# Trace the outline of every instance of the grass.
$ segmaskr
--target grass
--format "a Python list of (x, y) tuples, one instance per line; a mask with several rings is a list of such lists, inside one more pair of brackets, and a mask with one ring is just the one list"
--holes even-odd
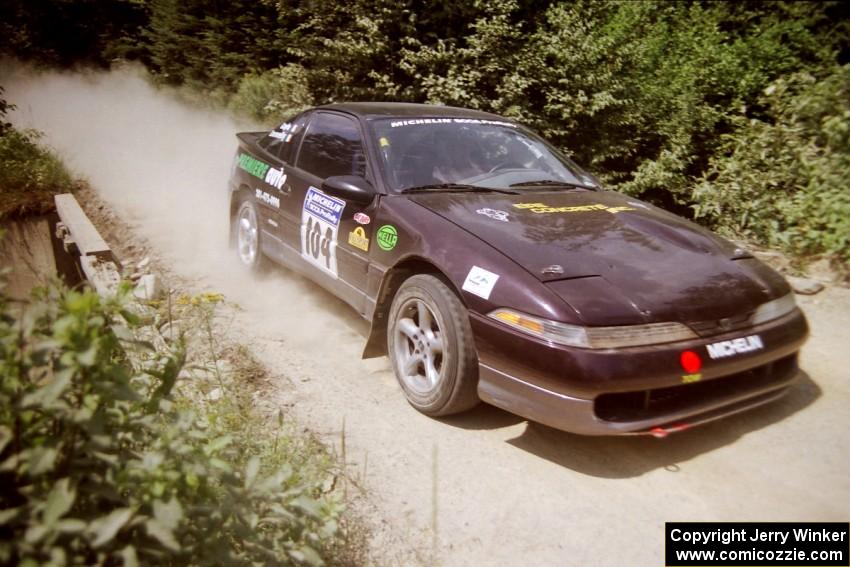
[(0, 130), (0, 188), (0, 220), (7, 218), (43, 214), (54, 210), (53, 196), (58, 193), (71, 192), (78, 186), (65, 166), (53, 151), (39, 144), (41, 134), (33, 130), (19, 130), (12, 127), (7, 127)]
[[(345, 443), (342, 444), (342, 455), (335, 454), (309, 431), (303, 429), (272, 401), (260, 406), (257, 400), (272, 400), (275, 388), (266, 369), (244, 345), (230, 341), (224, 336), (229, 324), (220, 313), (219, 304), (225, 300), (222, 294), (206, 292), (194, 295), (183, 294), (152, 303), (156, 310), (153, 326), (169, 324), (166, 334), (178, 337), (169, 340), (185, 340), (189, 354), (185, 374), (176, 387), (179, 403), (202, 413), (219, 430), (232, 437), (246, 456), (259, 456), (265, 468), (272, 469), (288, 466), (292, 468), (299, 484), (322, 487), (320, 492), (332, 499), (337, 498), (343, 509), (348, 498), (347, 487), (350, 479), (345, 463)], [(334, 565), (361, 565), (366, 563), (366, 532), (353, 515), (341, 513), (336, 537), (324, 551), (326, 563)]]

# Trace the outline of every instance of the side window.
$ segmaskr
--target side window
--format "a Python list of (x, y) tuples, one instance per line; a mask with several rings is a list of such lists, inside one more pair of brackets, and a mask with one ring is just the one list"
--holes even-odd
[(319, 112), (314, 115), (310, 123), (299, 153), (297, 166), (323, 179), (337, 175), (354, 175), (365, 176), (366, 162), (359, 130), (354, 120), (342, 115), (324, 112)]
[(259, 142), (260, 146), (285, 163), (292, 164), (292, 159), (300, 141), (303, 136), (308, 115), (301, 115), (290, 121), (284, 123), (273, 130)]

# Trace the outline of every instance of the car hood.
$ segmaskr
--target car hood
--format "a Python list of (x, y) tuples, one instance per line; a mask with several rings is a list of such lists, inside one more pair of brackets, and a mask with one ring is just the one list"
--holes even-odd
[(787, 285), (780, 276), (729, 242), (694, 224), (646, 203), (617, 193), (581, 191), (536, 191), (513, 195), (490, 193), (433, 193), (410, 196), (414, 201), (492, 245), (547, 285), (574, 308), (585, 323), (599, 325), (676, 320), (681, 321), (701, 321), (740, 316), (750, 312), (759, 305), (788, 291)]

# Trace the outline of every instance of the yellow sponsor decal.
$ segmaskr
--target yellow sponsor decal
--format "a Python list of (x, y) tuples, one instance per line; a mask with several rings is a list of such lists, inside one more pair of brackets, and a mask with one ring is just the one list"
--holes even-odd
[(349, 233), (348, 243), (351, 245), (364, 251), (368, 251), (369, 244), (369, 240), (366, 236), (364, 229), (361, 227), (356, 227), (353, 231)]
[(687, 374), (682, 376), (681, 378), (683, 383), (691, 383), (695, 382), (700, 381), (702, 377), (700, 373), (696, 373), (692, 374)]
[(513, 205), (514, 208), (531, 210), (529, 211), (542, 214), (549, 213), (562, 213), (592, 211), (605, 211), (611, 213), (616, 213), (624, 211), (632, 211), (637, 209), (632, 207), (624, 206), (610, 207), (603, 204), (597, 204), (577, 206), (573, 206), (553, 207), (543, 203), (519, 203)]

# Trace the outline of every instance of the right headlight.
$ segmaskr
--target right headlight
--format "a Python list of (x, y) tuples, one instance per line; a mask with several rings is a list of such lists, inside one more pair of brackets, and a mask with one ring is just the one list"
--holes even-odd
[(563, 323), (540, 318), (504, 308), (500, 308), (488, 314), (488, 316), (522, 332), (562, 345), (593, 349), (601, 349), (618, 348), (666, 343), (698, 338), (692, 330), (681, 323), (671, 322), (624, 326), (594, 327), (587, 327)]
[(751, 324), (756, 325), (776, 319), (789, 313), (796, 308), (796, 303), (793, 291), (784, 296), (761, 305), (755, 311), (751, 319)]

